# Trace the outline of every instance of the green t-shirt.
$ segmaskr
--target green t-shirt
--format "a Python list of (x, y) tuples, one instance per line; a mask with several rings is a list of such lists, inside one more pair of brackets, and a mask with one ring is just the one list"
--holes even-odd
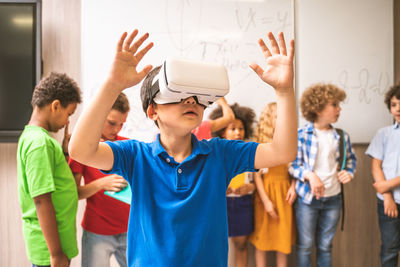
[(51, 192), (52, 201), (54, 206), (60, 239), (63, 251), (70, 260), (78, 254), (76, 231), (76, 216), (78, 200), (78, 196), (76, 184), (72, 173), (66, 161), (61, 147), (57, 141), (50, 136), (46, 130), (40, 127), (27, 125), (19, 138), (17, 154), (18, 184), (19, 200), (22, 211), (23, 231), (25, 241), (29, 260), (34, 264), (39, 265), (50, 265), (50, 255), (38, 221), (35, 204), (34, 203), (34, 197)]

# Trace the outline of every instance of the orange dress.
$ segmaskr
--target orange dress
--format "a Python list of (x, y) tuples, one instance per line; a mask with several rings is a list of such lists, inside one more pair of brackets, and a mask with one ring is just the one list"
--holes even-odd
[(263, 174), (263, 181), (265, 192), (274, 205), (280, 219), (275, 220), (267, 214), (258, 193), (255, 194), (254, 203), (254, 212), (255, 222), (254, 231), (250, 237), (250, 241), (258, 250), (267, 251), (278, 251), (287, 254), (291, 253), (291, 248), (294, 243), (295, 245), (295, 228), (294, 215), (292, 207), (286, 200), (286, 195), (290, 185), (290, 181), (286, 164), (270, 168), (266, 174)]

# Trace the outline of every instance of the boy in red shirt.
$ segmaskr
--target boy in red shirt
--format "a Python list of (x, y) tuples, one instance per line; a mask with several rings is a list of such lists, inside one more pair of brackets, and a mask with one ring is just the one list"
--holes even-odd
[[(99, 266), (109, 266), (110, 258), (113, 253), (121, 267), (127, 266), (126, 261), (126, 239), (130, 205), (103, 194), (105, 190), (114, 191), (119, 191), (127, 185), (126, 180), (122, 177), (114, 174), (105, 176), (100, 170), (79, 163), (70, 158), (69, 164), (75, 178), (78, 188), (79, 199), (87, 199), (87, 203), (82, 222), (83, 231), (82, 242), (82, 267)], [(129, 103), (125, 94), (121, 92), (107, 117), (102, 133), (101, 137), (103, 141), (114, 141), (128, 139), (118, 135), (118, 134), (126, 120), (129, 110)], [(82, 176), (84, 179), (84, 185), (81, 185)]]

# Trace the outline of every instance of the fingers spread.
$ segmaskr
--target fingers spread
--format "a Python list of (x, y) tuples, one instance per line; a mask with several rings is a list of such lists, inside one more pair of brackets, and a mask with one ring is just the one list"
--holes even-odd
[(261, 49), (264, 55), (265, 59), (269, 58), (269, 57), (273, 55), (271, 53), (267, 46), (263, 40), (264, 39), (259, 39), (259, 41), (258, 42)]
[(280, 54), (280, 52), (278, 44), (274, 36), (270, 31), (268, 34), (269, 41), (270, 40), (272, 51), (275, 54)]
[(278, 40), (281, 53), (282, 54), (286, 56), (287, 54), (286, 44), (285, 41), (284, 36), (282, 32), (281, 31), (278, 35)]
[(117, 48), (117, 52), (123, 51), (122, 50), (122, 46), (123, 48), (124, 41), (127, 35), (127, 32), (124, 32), (120, 38), (119, 42), (118, 40)]
[(150, 34), (146, 33), (140, 37), (137, 41), (132, 44), (132, 46), (130, 46), (128, 50), (134, 54), (135, 54), (138, 49), (149, 36), (149, 35)]
[(125, 41), (123, 49), (126, 51), (129, 51), (130, 47), (131, 44), (134, 39), (137, 35), (138, 34), (138, 30), (136, 28), (129, 36), (127, 40)]

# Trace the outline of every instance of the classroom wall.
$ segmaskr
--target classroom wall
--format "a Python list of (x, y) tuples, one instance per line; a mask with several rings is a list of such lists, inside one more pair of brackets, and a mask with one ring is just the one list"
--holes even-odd
[[(44, 74), (45, 75), (52, 71), (65, 72), (80, 84), (81, 80), (80, 31), (80, 10), (81, 4), (80, 0), (44, 0), (42, 3), (42, 41), (43, 49), (42, 51)], [(25, 247), (22, 234), (21, 213), (18, 202), (17, 191), (16, 143), (0, 143), (0, 266), (14, 267), (15, 266), (31, 266), (26, 256)], [(77, 267), (81, 265), (77, 258), (72, 261), (71, 267)], [(78, 218), (79, 223), (82, 216), (82, 206), (83, 202), (79, 205)], [(71, 120), (72, 125), (77, 117), (75, 114)], [(60, 140), (61, 136), (55, 135), (56, 139)], [(82, 229), (78, 226), (78, 230)]]
[[(348, 185), (345, 190), (346, 204), (346, 223), (344, 232), (338, 231), (333, 243), (333, 266), (337, 267), (348, 266), (379, 266), (379, 235), (376, 212), (376, 197), (371, 185), (373, 180), (370, 171), (370, 159), (364, 155), (367, 145), (353, 146), (358, 159), (357, 172), (353, 182)], [(43, 5), (43, 50), (44, 70), (45, 74), (53, 70), (66, 72), (80, 83), (81, 76), (80, 71), (80, 0), (44, 0)], [(17, 145), (13, 143), (0, 143), (0, 266), (30, 266), (26, 257), (21, 228), (20, 209), (17, 201), (16, 170), (16, 151)], [(395, 80), (400, 82), (400, 53), (399, 49), (400, 1), (394, 1), (395, 35), (395, 73)], [(72, 266), (79, 266), (79, 258), (72, 260)], [(291, 266), (295, 266), (293, 254), (289, 261)], [(82, 212), (82, 201), (78, 217), (79, 223)], [(269, 267), (275, 266), (272, 258)], [(252, 259), (250, 267), (255, 265)], [(235, 266), (231, 261), (230, 266)], [(74, 123), (75, 115), (71, 123)]]

